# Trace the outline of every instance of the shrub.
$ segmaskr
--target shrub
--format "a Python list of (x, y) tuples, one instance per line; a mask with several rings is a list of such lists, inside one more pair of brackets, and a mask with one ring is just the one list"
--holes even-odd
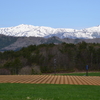
[(32, 73), (32, 68), (28, 66), (24, 67), (19, 71), (20, 76), (21, 75), (31, 75)]
[(40, 66), (36, 65), (33, 65), (32, 68), (32, 74), (41, 74)]
[(26, 75), (37, 74), (41, 74), (40, 67), (36, 65), (34, 65), (31, 67), (27, 66), (22, 68), (19, 72), (20, 75)]

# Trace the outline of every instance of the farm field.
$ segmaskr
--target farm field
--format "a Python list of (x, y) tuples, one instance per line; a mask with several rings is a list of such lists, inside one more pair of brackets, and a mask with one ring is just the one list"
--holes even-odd
[(40, 84), (68, 84), (83, 85), (100, 85), (100, 77), (98, 76), (66, 76), (56, 75), (58, 76), (54, 75), (0, 75), (0, 83), (25, 83)]
[(74, 85), (58, 84), (28, 84), (12, 83), (0, 83), (0, 100), (100, 100), (100, 86), (90, 85)]

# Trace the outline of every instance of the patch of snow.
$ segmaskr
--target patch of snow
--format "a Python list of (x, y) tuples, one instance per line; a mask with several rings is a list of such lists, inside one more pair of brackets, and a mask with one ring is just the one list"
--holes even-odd
[(99, 38), (100, 36), (100, 25), (95, 27), (88, 28), (79, 30), (72, 29), (62, 28), (54, 28), (41, 26), (37, 26), (29, 25), (22, 24), (14, 27), (0, 28), (0, 34), (4, 34), (5, 35), (19, 37), (17, 36), (22, 37), (24, 36), (25, 37), (35, 36), (33, 37), (43, 37), (47, 38), (49, 37), (56, 36), (60, 38), (85, 38), (83, 39), (88, 38), (89, 40), (89, 38), (93, 39), (91, 38)]

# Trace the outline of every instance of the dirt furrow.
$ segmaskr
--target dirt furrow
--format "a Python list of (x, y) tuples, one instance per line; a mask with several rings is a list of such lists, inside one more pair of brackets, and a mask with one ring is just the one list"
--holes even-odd
[(71, 80), (70, 76), (66, 76), (69, 78), (67, 78), (68, 80), (68, 84), (73, 84), (72, 80)]
[(64, 77), (62, 76), (60, 76), (60, 84), (64, 84), (65, 82)]
[(54, 76), (50, 76), (52, 77), (45, 83), (50, 84), (51, 84), (52, 80), (53, 80)]
[(84, 85), (92, 85), (86, 78), (84, 75), (83, 77), (79, 77), (79, 80), (84, 82)]
[(93, 85), (97, 85), (97, 83), (96, 83), (94, 78), (88, 77), (87, 80)]
[(40, 75), (31, 75), (31, 78), (27, 77), (30, 79), (28, 83), (35, 83), (39, 81), (40, 79), (41, 81), (42, 76)]
[(38, 79), (40, 76), (34, 76), (33, 78), (30, 76), (23, 75), (23, 76), (15, 78), (14, 80), (11, 80), (15, 83), (29, 83), (33, 80), (31, 79), (34, 79), (34, 81)]
[(33, 83), (39, 83), (39, 81), (43, 79), (45, 76), (46, 75), (40, 75), (37, 79), (32, 82)]
[(57, 76), (54, 76), (53, 81), (52, 79), (51, 84), (55, 84), (57, 79)]
[(41, 79), (41, 80), (37, 82), (37, 84), (42, 83), (49, 77), (46, 75)]
[(55, 84), (60, 84), (60, 76), (57, 76), (57, 78)]
[[(92, 79), (96, 82), (94, 83), (98, 83), (96, 84), (100, 85), (100, 77), (95, 77)], [(92, 77), (91, 76), (91, 78), (92, 78)], [(94, 79), (95, 79), (96, 80), (94, 80)]]
[(44, 84), (46, 83), (50, 80), (51, 76), (50, 74), (48, 77), (47, 75), (47, 77), (44, 81), (40, 82)]
[(71, 80), (72, 80), (73, 84), (79, 84), (75, 78), (73, 77), (75, 76), (70, 76)]
[(74, 76), (73, 77), (76, 82), (76, 84), (81, 85), (85, 84), (84, 83), (84, 82), (81, 81), (77, 78), (79, 77)]
[(69, 84), (68, 79), (68, 77), (66, 76), (64, 76), (65, 84)]

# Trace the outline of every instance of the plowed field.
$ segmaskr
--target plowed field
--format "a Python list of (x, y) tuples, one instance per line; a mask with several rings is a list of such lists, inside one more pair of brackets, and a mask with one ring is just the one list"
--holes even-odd
[(98, 76), (61, 76), (47, 75), (0, 75), (0, 83), (28, 83), (43, 84), (70, 84), (85, 85), (100, 85), (100, 77)]

